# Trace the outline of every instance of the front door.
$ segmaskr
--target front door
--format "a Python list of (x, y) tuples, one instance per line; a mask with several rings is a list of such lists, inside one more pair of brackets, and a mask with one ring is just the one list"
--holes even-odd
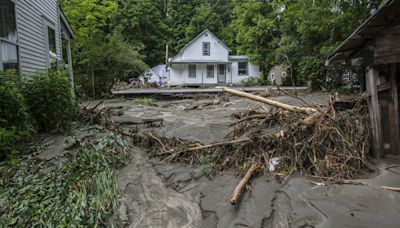
[(218, 65), (218, 83), (226, 83), (226, 69), (225, 65)]

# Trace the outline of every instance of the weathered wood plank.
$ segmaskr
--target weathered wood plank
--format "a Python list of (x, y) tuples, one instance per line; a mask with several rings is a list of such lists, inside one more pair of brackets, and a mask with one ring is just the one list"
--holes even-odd
[(375, 66), (371, 66), (365, 76), (366, 78), (366, 86), (367, 92), (370, 98), (368, 106), (369, 106), (369, 112), (371, 121), (372, 135), (372, 146), (375, 158), (383, 158), (382, 141), (382, 135), (381, 112), (379, 104), (377, 85), (377, 82), (379, 74), (378, 70)]
[(389, 111), (390, 111), (389, 115), (391, 116), (390, 119), (393, 124), (391, 128), (390, 129), (390, 135), (391, 148), (391, 152), (395, 154), (400, 154), (399, 141), (400, 141), (399, 122), (399, 107), (398, 92), (397, 81), (398, 81), (397, 77), (397, 73), (396, 64), (392, 64), (391, 63), (390, 68), (391, 69), (390, 74), (391, 93), (392, 101)]

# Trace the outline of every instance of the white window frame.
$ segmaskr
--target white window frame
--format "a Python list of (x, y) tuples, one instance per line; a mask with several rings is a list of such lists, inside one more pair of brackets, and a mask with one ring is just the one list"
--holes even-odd
[[(238, 62), (238, 75), (241, 76), (248, 76), (249, 72), (249, 62)], [(245, 63), (246, 65), (246, 71), (244, 74), (239, 72), (242, 70), (244, 70), (240, 68), (240, 64), (242, 64)]]
[[(8, 43), (16, 46), (17, 50), (18, 67), (17, 71), (20, 72), (21, 70), (21, 66), (20, 49), (18, 31), (18, 22), (17, 5), (16, 0), (9, 0), (14, 3), (14, 8), (16, 32), (17, 41), (16, 42), (10, 41), (6, 39), (0, 37), (0, 47), (1, 49), (1, 44), (2, 42), (6, 42)], [(2, 55), (0, 51), (0, 71), (2, 71), (4, 70), (3, 65)]]
[[(197, 68), (195, 64), (188, 64), (188, 78), (196, 78), (196, 74)], [(191, 67), (195, 68), (194, 69), (194, 74), (191, 74)]]
[(287, 73), (288, 72), (284, 71), (282, 73), (282, 78), (283, 78), (287, 77)]
[[(210, 42), (202, 42), (202, 52), (203, 56), (210, 56)], [(205, 49), (206, 46), (204, 45), (207, 45), (207, 48)]]
[(271, 73), (271, 80), (275, 80), (276, 79), (275, 74), (276, 73)]
[[(57, 50), (57, 31), (56, 26), (55, 24), (51, 22), (51, 20), (44, 16), (42, 16), (43, 22), (44, 37), (45, 49), (45, 53), (47, 61), (47, 64), (50, 68), (51, 60), (54, 59), (57, 61), (58, 61)], [(54, 30), (55, 34), (55, 43), (56, 47), (55, 49), (56, 53), (51, 52), (50, 49), (49, 39), (48, 28), (50, 28)]]

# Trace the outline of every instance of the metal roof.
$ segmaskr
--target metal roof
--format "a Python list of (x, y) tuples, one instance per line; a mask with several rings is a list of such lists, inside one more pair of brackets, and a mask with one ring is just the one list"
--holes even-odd
[(240, 60), (244, 61), (249, 60), (248, 56), (232, 55), (231, 54), (228, 58), (229, 60), (236, 61), (242, 61)]
[(368, 41), (372, 40), (383, 30), (389, 26), (394, 22), (399, 20), (400, 16), (400, 0), (389, 0), (381, 7), (350, 35), (327, 59), (326, 64), (327, 65), (334, 63), (342, 62), (348, 60), (353, 54), (364, 46)]

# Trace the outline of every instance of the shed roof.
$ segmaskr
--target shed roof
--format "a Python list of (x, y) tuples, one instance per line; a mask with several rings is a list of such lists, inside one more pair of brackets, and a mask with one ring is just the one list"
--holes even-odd
[(248, 56), (234, 55), (230, 55), (228, 58), (229, 60), (234, 61), (245, 61), (249, 60)]
[(399, 19), (400, 13), (400, 0), (389, 0), (373, 14), (360, 26), (327, 58), (326, 65), (334, 63), (342, 62), (349, 59), (354, 53), (360, 49), (369, 41), (373, 39), (383, 30), (388, 27), (394, 22)]

